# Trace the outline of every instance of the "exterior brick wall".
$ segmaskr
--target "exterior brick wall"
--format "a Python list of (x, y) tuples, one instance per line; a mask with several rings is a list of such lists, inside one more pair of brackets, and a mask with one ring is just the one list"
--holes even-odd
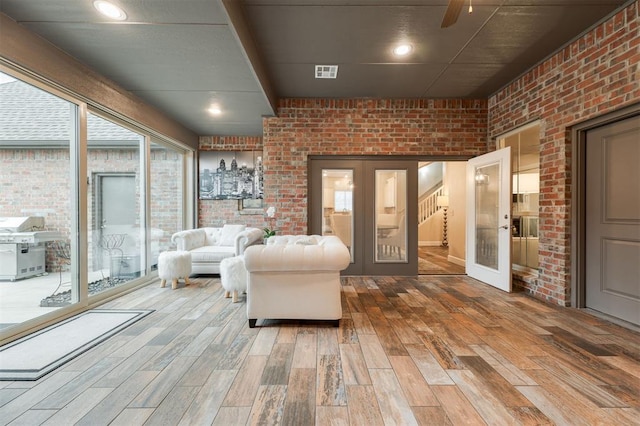
[(523, 285), (526, 291), (536, 297), (561, 305), (569, 306), (571, 296), (570, 276), (571, 264), (570, 230), (571, 224), (571, 126), (640, 101), (640, 71), (639, 2), (635, 2), (593, 29), (490, 97), (489, 102), (489, 137), (492, 142), (501, 134), (533, 120), (541, 120), (540, 162), (541, 166), (539, 278)]
[[(45, 229), (59, 231), (68, 236), (71, 228), (70, 183), (70, 162), (68, 149), (0, 149), (0, 187), (1, 191), (0, 216), (45, 216)], [(170, 237), (181, 225), (181, 207), (176, 205), (176, 195), (181, 179), (176, 176), (182, 163), (182, 156), (174, 151), (152, 149), (151, 154), (151, 176), (153, 181), (151, 185), (151, 226), (165, 231), (164, 235), (159, 237), (159, 250), (166, 250), (170, 245)], [(89, 172), (111, 173), (115, 172), (136, 173), (136, 188), (139, 188), (140, 164), (138, 150), (124, 149), (90, 149), (88, 153), (87, 166)], [(88, 215), (89, 228), (94, 226), (93, 219), (95, 212), (95, 194), (94, 181), (91, 179), (88, 189), (89, 210)], [(46, 271), (53, 272), (58, 270), (60, 262), (51, 248), (47, 247)], [(91, 240), (94, 232), (89, 233), (90, 265), (95, 252), (95, 242)]]

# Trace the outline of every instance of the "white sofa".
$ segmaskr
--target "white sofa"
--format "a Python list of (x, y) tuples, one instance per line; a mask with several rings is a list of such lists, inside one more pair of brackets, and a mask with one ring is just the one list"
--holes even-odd
[(340, 272), (350, 264), (350, 254), (344, 243), (337, 236), (315, 236), (276, 236), (268, 238), (267, 245), (248, 247), (244, 254), (245, 267), (247, 271), (247, 315), (251, 329), (255, 326), (257, 319), (292, 319), (331, 320), (337, 327), (342, 316)]
[(263, 231), (257, 228), (246, 227), (242, 225), (234, 225), (228, 224), (221, 227), (207, 227), (177, 232), (172, 237), (172, 241), (178, 250), (190, 251), (192, 260), (192, 274), (220, 274), (220, 260), (229, 257), (242, 255), (247, 247), (256, 244), (261, 244), (263, 240)]

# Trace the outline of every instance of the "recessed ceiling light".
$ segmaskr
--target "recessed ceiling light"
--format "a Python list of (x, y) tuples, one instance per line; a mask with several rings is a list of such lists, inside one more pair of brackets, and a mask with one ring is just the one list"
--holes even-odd
[(215, 105), (211, 105), (208, 110), (208, 112), (212, 115), (220, 115), (222, 111), (221, 110), (219, 106)]
[(393, 49), (393, 51), (394, 55), (399, 56), (405, 56), (409, 54), (412, 50), (412, 46), (409, 44), (401, 44), (397, 46)]
[(109, 2), (102, 0), (96, 0), (93, 4), (96, 9), (102, 14), (108, 18), (121, 21), (126, 19), (127, 17), (126, 13), (119, 7)]

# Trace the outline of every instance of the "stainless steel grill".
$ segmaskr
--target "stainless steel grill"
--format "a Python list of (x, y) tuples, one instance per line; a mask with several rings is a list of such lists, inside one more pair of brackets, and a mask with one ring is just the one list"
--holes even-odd
[(45, 242), (61, 240), (65, 237), (59, 232), (44, 230), (44, 218), (37, 216), (29, 216), (27, 217), (0, 217), (0, 280), (14, 280), (38, 275), (45, 272)]

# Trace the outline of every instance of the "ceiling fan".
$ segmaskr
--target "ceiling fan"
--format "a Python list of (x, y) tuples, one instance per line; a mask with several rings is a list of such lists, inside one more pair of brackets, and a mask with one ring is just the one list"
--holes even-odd
[[(447, 8), (441, 24), (441, 28), (446, 28), (456, 23), (457, 20), (464, 4), (465, 0), (449, 0)], [(473, 10), (471, 0), (469, 0), (469, 13), (472, 13)]]

